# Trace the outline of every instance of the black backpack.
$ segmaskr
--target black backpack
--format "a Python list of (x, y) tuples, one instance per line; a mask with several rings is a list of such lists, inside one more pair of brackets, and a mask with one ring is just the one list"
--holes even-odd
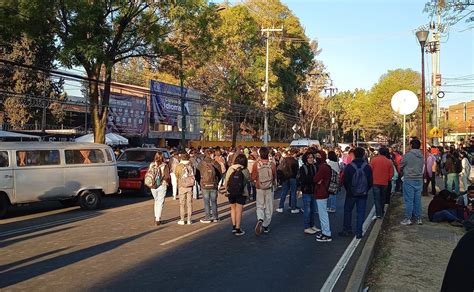
[(459, 174), (460, 173), (462, 172), (462, 164), (461, 160), (457, 158), (453, 158), (454, 162), (454, 164), (455, 172)]
[(242, 196), (244, 191), (245, 186), (244, 177), (242, 170), (243, 169), (239, 167), (232, 172), (228, 181), (227, 186), (228, 196), (231, 197), (236, 198), (234, 197)]

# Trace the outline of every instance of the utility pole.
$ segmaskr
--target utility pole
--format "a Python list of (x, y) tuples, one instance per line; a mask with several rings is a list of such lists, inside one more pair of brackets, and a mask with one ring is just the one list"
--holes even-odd
[(263, 141), (265, 146), (268, 146), (268, 140), (269, 136), (268, 127), (268, 103), (269, 81), (269, 76), (268, 78), (269, 72), (269, 42), (270, 32), (282, 32), (283, 30), (282, 28), (278, 29), (272, 28), (265, 28), (267, 29), (262, 28), (261, 30), (262, 34), (266, 32), (266, 62), (265, 83), (264, 87), (265, 91), (265, 96), (264, 105), (265, 109), (264, 120), (264, 134)]
[(186, 130), (186, 111), (185, 107), (184, 86), (184, 82), (183, 61), (183, 54), (181, 50), (179, 54), (180, 68), (179, 76), (180, 82), (180, 91), (181, 111), (182, 116), (181, 135), (181, 146), (183, 150), (185, 149), (186, 145), (186, 136), (185, 138)]

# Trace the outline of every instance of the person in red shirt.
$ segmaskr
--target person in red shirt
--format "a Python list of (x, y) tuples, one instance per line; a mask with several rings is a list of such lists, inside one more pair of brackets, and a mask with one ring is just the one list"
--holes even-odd
[(319, 216), (321, 227), (321, 232), (316, 233), (316, 240), (320, 242), (328, 242), (332, 241), (331, 234), (328, 212), (327, 211), (327, 202), (329, 195), (328, 189), (331, 177), (331, 170), (330, 166), (326, 162), (326, 154), (323, 150), (316, 153), (316, 159), (318, 166), (318, 170), (313, 180), (315, 184), (314, 195), (316, 199)]
[(372, 188), (374, 199), (375, 208), (376, 214), (376, 218), (380, 219), (383, 217), (384, 213), (385, 197), (386, 189), (390, 180), (391, 180), (394, 172), (392, 163), (387, 157), (389, 152), (387, 148), (381, 147), (379, 151), (378, 155), (371, 159), (370, 164), (372, 169), (373, 177), (373, 188)]

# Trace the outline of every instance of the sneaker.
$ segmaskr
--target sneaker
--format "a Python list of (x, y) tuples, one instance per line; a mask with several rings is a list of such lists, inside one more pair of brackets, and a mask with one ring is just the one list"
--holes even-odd
[(406, 225), (412, 225), (412, 223), (410, 219), (405, 219), (399, 224)]
[(161, 225), (161, 221), (157, 220), (159, 221), (155, 221), (155, 226), (157, 226)]
[(235, 234), (237, 231), (235, 224), (232, 229), (232, 233)]
[(330, 213), (334, 213), (337, 211), (333, 208), (327, 208), (327, 212)]
[(190, 221), (189, 219), (187, 222), (188, 225), (191, 225), (192, 223), (191, 219)]
[(319, 242), (331, 242), (332, 240), (333, 239), (329, 236), (327, 236), (321, 233), (318, 233), (316, 236), (316, 240)]
[(452, 226), (459, 227), (463, 227), (463, 224), (461, 222), (457, 221), (454, 221), (450, 222), (451, 227)]
[(277, 208), (275, 211), (279, 213), (283, 213), (283, 208)]
[(218, 218), (214, 219), (212, 219), (213, 224), (214, 223), (217, 223), (221, 220)]
[(314, 226), (310, 228), (312, 229), (316, 232), (320, 232), (322, 230)]
[(354, 235), (352, 231), (346, 230), (344, 230), (338, 233), (338, 235), (342, 237), (352, 237)]
[(263, 227), (263, 231), (266, 235), (267, 234), (271, 231), (270, 230), (268, 226), (267, 227)]
[(255, 228), (255, 234), (257, 235), (261, 235), (263, 233), (263, 229), (262, 224), (263, 224), (263, 220), (258, 220)]
[(185, 221), (184, 220), (180, 220), (176, 223), (179, 225), (185, 225)]
[(206, 224), (211, 223), (211, 220), (207, 219), (201, 219), (200, 222)]
[(416, 221), (417, 225), (423, 225), (422, 219), (417, 219)]
[(293, 214), (297, 214), (300, 213), (300, 210), (298, 209), (295, 209), (291, 210), (292, 215)]
[(320, 230), (316, 230), (312, 228), (306, 228), (305, 230), (304, 228), (304, 233), (308, 234), (312, 234), (311, 235), (316, 233)]
[(240, 229), (236, 229), (236, 232), (235, 230), (234, 235), (239, 236), (241, 236), (245, 234), (245, 231), (244, 231)]

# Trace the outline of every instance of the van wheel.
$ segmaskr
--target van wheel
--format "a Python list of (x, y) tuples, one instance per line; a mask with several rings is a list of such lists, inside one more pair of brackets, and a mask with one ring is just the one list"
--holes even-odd
[(0, 194), (0, 219), (5, 218), (7, 214), (8, 210), (8, 209), (10, 206), (11, 205), (6, 195), (2, 194), (1, 196)]
[(68, 199), (60, 200), (59, 202), (65, 207), (71, 207), (76, 206), (78, 202), (77, 198), (73, 198), (75, 199)]
[(142, 182), (142, 186), (140, 190), (140, 195), (144, 197), (148, 197), (152, 196), (151, 189), (147, 187), (144, 183), (145, 182)]
[(80, 195), (79, 199), (79, 203), (81, 208), (85, 210), (94, 210), (99, 208), (101, 203), (101, 197), (100, 192), (96, 191), (85, 191)]

